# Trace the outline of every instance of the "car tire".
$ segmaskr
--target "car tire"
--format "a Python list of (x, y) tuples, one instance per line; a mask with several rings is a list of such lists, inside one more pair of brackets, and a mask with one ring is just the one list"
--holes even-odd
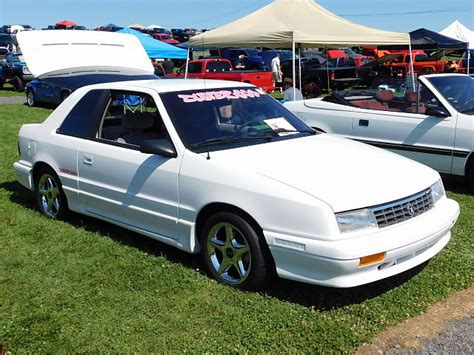
[(12, 79), (12, 84), (15, 91), (19, 92), (23, 92), (25, 88), (24, 84), (21, 78), (17, 76)]
[(41, 169), (36, 176), (35, 185), (36, 200), (39, 211), (46, 216), (53, 219), (63, 219), (68, 210), (66, 197), (63, 191), (61, 183), (57, 175), (52, 169), (46, 167)]
[(37, 103), (35, 95), (32, 89), (28, 89), (26, 93), (26, 100), (27, 104), (29, 107), (33, 107), (37, 105)]
[(201, 253), (207, 270), (209, 275), (221, 283), (238, 289), (247, 290), (254, 290), (262, 288), (268, 275), (269, 264), (262, 245), (262, 241), (257, 232), (246, 220), (237, 214), (226, 212), (221, 212), (213, 215), (208, 219), (202, 231), (201, 240)]
[(471, 163), (467, 171), (466, 179), (467, 181), (467, 185), (471, 193), (474, 193), (474, 160), (471, 159)]
[(60, 100), (62, 102), (69, 96), (69, 92), (65, 91), (63, 91), (62, 93), (61, 91)]

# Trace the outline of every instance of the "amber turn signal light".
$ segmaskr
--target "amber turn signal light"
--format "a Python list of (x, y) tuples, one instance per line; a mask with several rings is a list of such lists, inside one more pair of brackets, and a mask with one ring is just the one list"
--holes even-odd
[(370, 264), (377, 263), (383, 261), (385, 257), (385, 252), (381, 253), (365, 256), (360, 258), (359, 265), (360, 266), (365, 266)]

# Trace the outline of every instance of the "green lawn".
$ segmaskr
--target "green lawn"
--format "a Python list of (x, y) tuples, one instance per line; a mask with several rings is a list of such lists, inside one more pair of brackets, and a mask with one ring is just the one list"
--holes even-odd
[(65, 222), (48, 220), (35, 210), (32, 196), (19, 186), (12, 170), (12, 164), (17, 158), (17, 133), (22, 123), (42, 121), (52, 110), (41, 108), (29, 108), (22, 105), (0, 106), (0, 152), (2, 157), (0, 165), (0, 351), (43, 353), (54, 352), (230, 352), (305, 352), (342, 351), (351, 352), (385, 328), (425, 311), (428, 305), (445, 298), (455, 291), (467, 288), (473, 283), (473, 261), (474, 197), (458, 186), (448, 186), (449, 195), (461, 204), (461, 216), (453, 231), (453, 237), (447, 248), (426, 265), (406, 274), (380, 282), (347, 290), (330, 289), (276, 279), (267, 292), (257, 293), (240, 292), (218, 284), (203, 274), (199, 258), (179, 251), (160, 243), (106, 223), (74, 214)]
[(25, 93), (23, 92), (17, 92), (13, 90), (13, 86), (10, 84), (4, 84), (2, 89), (1, 87), (0, 90), (0, 97), (20, 96), (25, 96)]

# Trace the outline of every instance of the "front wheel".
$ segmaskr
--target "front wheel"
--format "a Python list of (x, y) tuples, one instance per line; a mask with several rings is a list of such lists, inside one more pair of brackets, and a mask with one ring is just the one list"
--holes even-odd
[(28, 89), (26, 95), (27, 100), (27, 105), (31, 107), (36, 106), (37, 104), (34, 92), (30, 89)]
[(472, 161), (468, 170), (467, 171), (466, 179), (467, 181), (468, 188), (470, 189), (471, 193), (474, 193), (474, 161)]
[(201, 238), (202, 244), (202, 256), (209, 274), (219, 282), (232, 287), (245, 290), (258, 289), (264, 285), (268, 269), (268, 263), (263, 252), (260, 239), (254, 228), (243, 218), (233, 213), (221, 212), (210, 217), (204, 227)]
[(61, 219), (67, 211), (67, 202), (59, 179), (55, 173), (49, 168), (43, 168), (38, 173), (36, 181), (36, 195), (37, 205), (40, 212), (50, 218), (57, 219)]

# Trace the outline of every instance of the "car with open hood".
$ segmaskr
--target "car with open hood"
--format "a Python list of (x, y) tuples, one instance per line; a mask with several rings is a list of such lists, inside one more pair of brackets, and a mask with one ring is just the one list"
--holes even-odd
[[(154, 69), (139, 64), (138, 46), (128, 37), (123, 49), (136, 49), (135, 80), (97, 83), (76, 89), (42, 124), (24, 124), (19, 131), (20, 159), (13, 165), (20, 183), (34, 192), (39, 210), (49, 218), (61, 218), (70, 210), (101, 219), (174, 246), (189, 253), (200, 253), (210, 275), (223, 284), (242, 289), (258, 289), (273, 272), (284, 278), (334, 287), (350, 287), (368, 283), (398, 274), (427, 261), (444, 248), (451, 236), (450, 231), (459, 214), (459, 205), (447, 197), (437, 172), (416, 162), (374, 147), (316, 132), (261, 89), (246, 83), (206, 80), (139, 80)], [(73, 46), (97, 43), (117, 50), (118, 43), (125, 40), (111, 33), (109, 38), (76, 37), (63, 46), (62, 53), (84, 50)], [(48, 54), (45, 44), (60, 43), (60, 38), (39, 36), (31, 41), (32, 46), (41, 47), (30, 65), (34, 73), (41, 53)], [(30, 51), (27, 44), (31, 34), (23, 34), (19, 39), (28, 62)], [(54, 72), (66, 73), (58, 60)]]

